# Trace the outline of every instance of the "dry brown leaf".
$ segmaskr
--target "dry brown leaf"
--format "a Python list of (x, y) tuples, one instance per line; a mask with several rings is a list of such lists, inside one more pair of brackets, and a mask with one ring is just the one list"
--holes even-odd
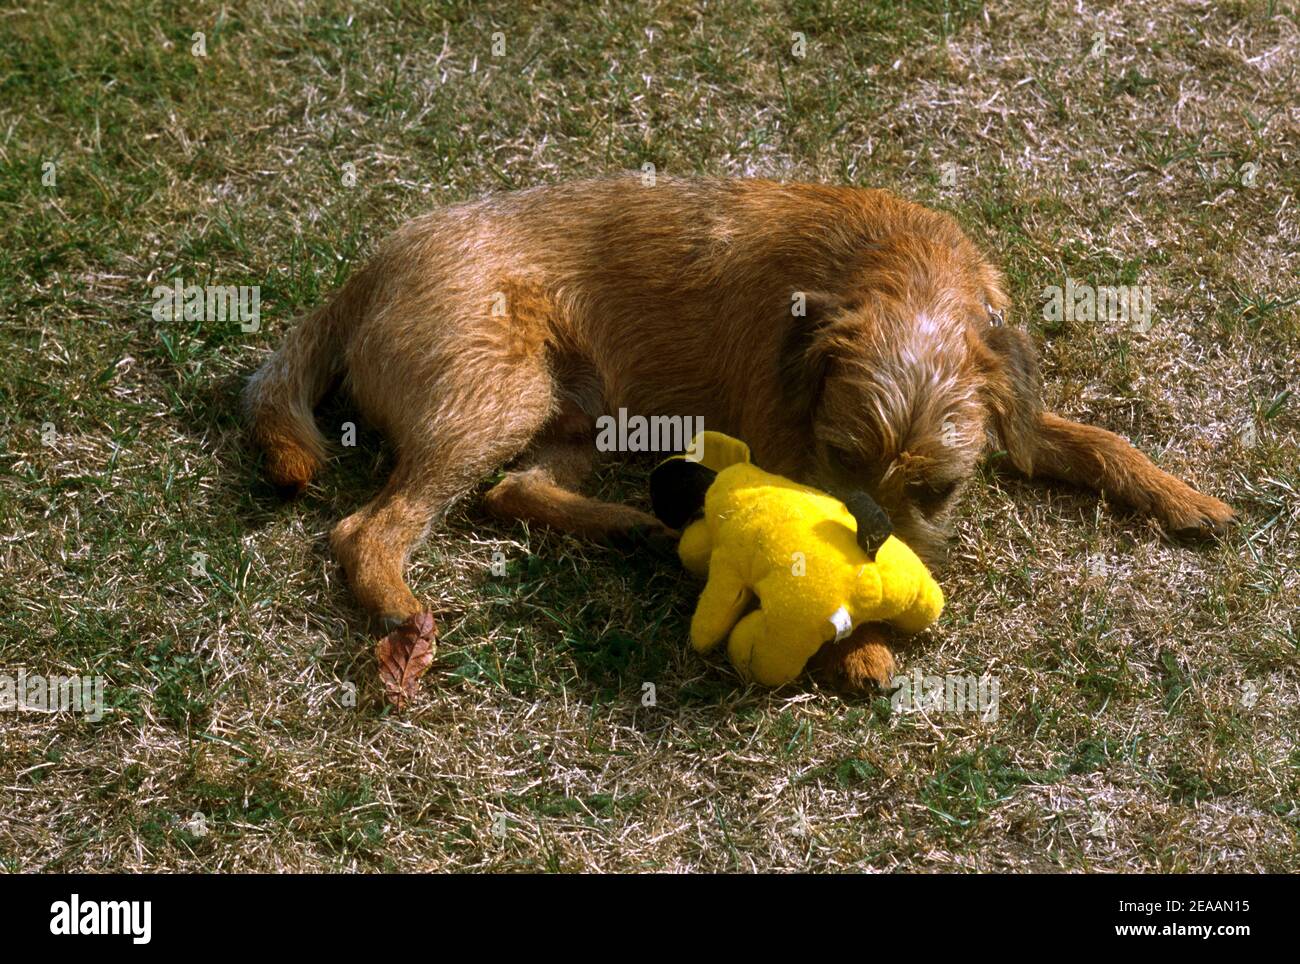
[(403, 709), (408, 701), (417, 692), (419, 680), (431, 665), (436, 647), (436, 631), (434, 617), (425, 611), (410, 616), (407, 620), (377, 643), (375, 651), (379, 667), (379, 673), (388, 701), (398, 709)]

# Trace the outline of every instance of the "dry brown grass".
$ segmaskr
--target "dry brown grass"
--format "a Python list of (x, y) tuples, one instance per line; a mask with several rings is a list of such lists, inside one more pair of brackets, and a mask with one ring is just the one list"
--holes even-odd
[[(385, 5), (115, 3), (78, 13), (44, 1), (3, 15), (0, 44), (0, 401), (0, 673), (102, 673), (111, 710), (99, 724), (64, 714), (0, 713), (0, 866), (15, 870), (1295, 870), (1299, 804), (1300, 425), (1296, 392), (1300, 28), (1293, 3), (1157, 3), (747, 4), (629, 4), (598, 10), (489, 4), (419, 12)], [(239, 381), (291, 323), (390, 227), (432, 205), (502, 188), (641, 166), (875, 184), (953, 211), (1008, 270), (1018, 311), (1042, 347), (1051, 406), (1126, 434), (1167, 468), (1240, 508), (1242, 532), (1218, 547), (1188, 548), (1087, 495), (1010, 478), (994, 462), (963, 508), (943, 622), (902, 655), (904, 670), (996, 674), (1001, 684), (1000, 716), (891, 714), (884, 700), (845, 700), (806, 684), (773, 693), (742, 689), (723, 662), (694, 658), (684, 641), (695, 586), (672, 561), (492, 524), (470, 500), (415, 559), (412, 588), (447, 611), (441, 653), (418, 704), (403, 718), (382, 714), (369, 641), (325, 547), (327, 526), (374, 491), (384, 455), (373, 435), (343, 454), (300, 504), (278, 505), (242, 442), (234, 404)], [(1069, 276), (1099, 284), (1151, 284), (1157, 307), (1150, 332), (1041, 321), (1040, 290)], [(176, 274), (202, 282), (263, 285), (263, 331), (151, 320), (150, 288)], [(644, 500), (644, 465), (603, 471), (601, 492)], [(209, 57), (189, 56), (190, 33), (207, 30)], [(792, 30), (807, 32), (808, 57), (788, 55)], [(343, 399), (321, 414), (326, 427), (350, 418)], [(58, 162), (57, 188), (40, 184), (42, 160)], [(942, 163), (958, 164), (958, 187), (940, 184)], [(506, 57), (490, 56), (492, 30), (506, 34)], [(207, 578), (189, 571), (196, 551), (209, 553)], [(1097, 30), (1107, 34), (1106, 56), (1088, 57)], [(357, 164), (357, 187), (341, 186), (343, 163)], [(487, 568), (497, 550), (510, 564), (502, 579)], [(657, 706), (641, 705), (643, 682), (656, 684)], [(181, 825), (200, 812), (206, 834)]]

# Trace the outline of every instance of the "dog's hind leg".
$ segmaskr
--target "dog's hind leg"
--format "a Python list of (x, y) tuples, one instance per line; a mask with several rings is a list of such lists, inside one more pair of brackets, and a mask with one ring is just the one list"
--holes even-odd
[(515, 371), (512, 380), (483, 379), (478, 385), (464, 385), (455, 395), (431, 393), (430, 411), (424, 412), (411, 400), (402, 424), (411, 428), (397, 441), (398, 463), (380, 495), (362, 509), (341, 521), (331, 533), (331, 544), (361, 605), (388, 630), (422, 609), (405, 582), (403, 572), (410, 553), (424, 537), (432, 521), (488, 473), (518, 455), (547, 420), (553, 403), (549, 380), (543, 371)]

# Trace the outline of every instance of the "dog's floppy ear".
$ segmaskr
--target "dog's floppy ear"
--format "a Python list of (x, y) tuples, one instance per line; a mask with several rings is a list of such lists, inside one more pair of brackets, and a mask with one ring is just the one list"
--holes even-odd
[(650, 490), (653, 512), (658, 519), (671, 528), (680, 529), (704, 508), (705, 494), (717, 476), (717, 472), (698, 461), (691, 460), (681, 457), (673, 457), (664, 461), (652, 471), (650, 478)]
[(1027, 333), (1002, 325), (994, 325), (987, 328), (977, 346), (975, 358), (985, 378), (984, 397), (991, 413), (998, 436), (1016, 468), (1027, 475), (1032, 473), (1040, 418), (1043, 408), (1041, 398), (1041, 382), (1035, 350)]
[(833, 321), (851, 305), (848, 298), (821, 291), (793, 291), (790, 302), (784, 308), (785, 335), (781, 346), (780, 367), (780, 385), (788, 404), (797, 411), (803, 411), (810, 417), (817, 407), (824, 381), (834, 362), (835, 352)]

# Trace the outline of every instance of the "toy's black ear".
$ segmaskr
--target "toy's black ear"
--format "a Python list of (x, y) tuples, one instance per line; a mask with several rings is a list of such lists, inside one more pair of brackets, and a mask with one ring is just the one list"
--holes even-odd
[(845, 497), (844, 504), (857, 523), (857, 541), (861, 548), (874, 560), (875, 554), (892, 533), (893, 528), (888, 516), (875, 500), (863, 491), (856, 491)]
[(717, 475), (715, 471), (698, 462), (675, 456), (665, 461), (653, 470), (650, 477), (651, 500), (654, 513), (664, 524), (674, 529), (679, 529), (704, 509), (705, 494)]

